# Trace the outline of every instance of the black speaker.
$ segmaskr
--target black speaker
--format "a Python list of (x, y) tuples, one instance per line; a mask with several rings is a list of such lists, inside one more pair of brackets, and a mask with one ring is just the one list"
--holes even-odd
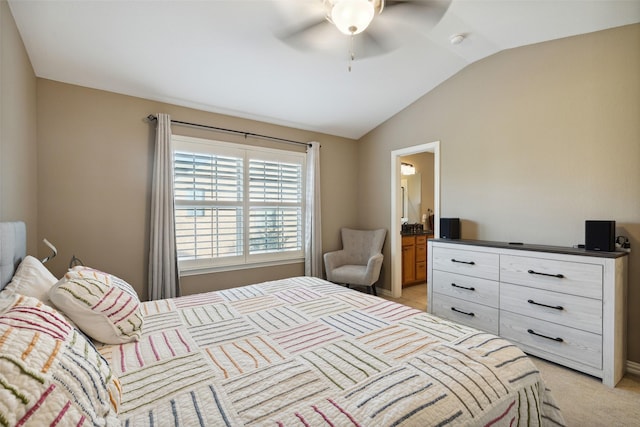
[(447, 239), (460, 239), (460, 218), (440, 218), (440, 238)]
[(610, 252), (615, 251), (615, 221), (607, 220), (585, 220), (585, 250), (602, 251), (606, 251)]

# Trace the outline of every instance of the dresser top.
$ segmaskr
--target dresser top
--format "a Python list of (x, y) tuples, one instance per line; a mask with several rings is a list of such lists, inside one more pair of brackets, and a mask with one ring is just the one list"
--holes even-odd
[(616, 258), (628, 255), (628, 253), (623, 251), (608, 252), (602, 251), (592, 251), (581, 248), (531, 244), (508, 242), (501, 242), (477, 240), (459, 239), (430, 239), (430, 241), (441, 243), (489, 247), (505, 249), (521, 250), (543, 252), (573, 255), (590, 256), (602, 258)]

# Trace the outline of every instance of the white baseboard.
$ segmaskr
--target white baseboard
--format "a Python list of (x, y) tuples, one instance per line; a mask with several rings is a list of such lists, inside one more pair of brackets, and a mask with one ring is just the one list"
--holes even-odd
[(392, 295), (391, 291), (384, 288), (376, 288), (377, 294), (380, 296), (384, 296), (391, 297)]
[(626, 366), (626, 372), (632, 374), (640, 376), (640, 363), (635, 362), (631, 361), (627, 361)]

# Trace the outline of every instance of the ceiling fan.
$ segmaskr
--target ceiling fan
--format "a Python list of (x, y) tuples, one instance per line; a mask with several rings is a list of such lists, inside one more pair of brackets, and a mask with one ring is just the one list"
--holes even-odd
[(321, 13), (283, 34), (279, 38), (288, 44), (298, 49), (307, 51), (326, 50), (342, 40), (348, 40), (350, 45), (349, 59), (362, 58), (384, 54), (399, 47), (399, 33), (408, 31), (411, 26), (424, 30), (429, 30), (439, 22), (447, 10), (452, 0), (319, 0), (322, 4)]

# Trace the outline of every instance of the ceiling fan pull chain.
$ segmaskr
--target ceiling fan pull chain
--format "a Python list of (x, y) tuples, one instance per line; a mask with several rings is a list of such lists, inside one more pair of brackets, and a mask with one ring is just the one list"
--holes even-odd
[(351, 72), (352, 68), (352, 63), (355, 58), (354, 49), (353, 50), (354, 42), (354, 34), (352, 33), (350, 37), (350, 45), (349, 60), (348, 71)]

